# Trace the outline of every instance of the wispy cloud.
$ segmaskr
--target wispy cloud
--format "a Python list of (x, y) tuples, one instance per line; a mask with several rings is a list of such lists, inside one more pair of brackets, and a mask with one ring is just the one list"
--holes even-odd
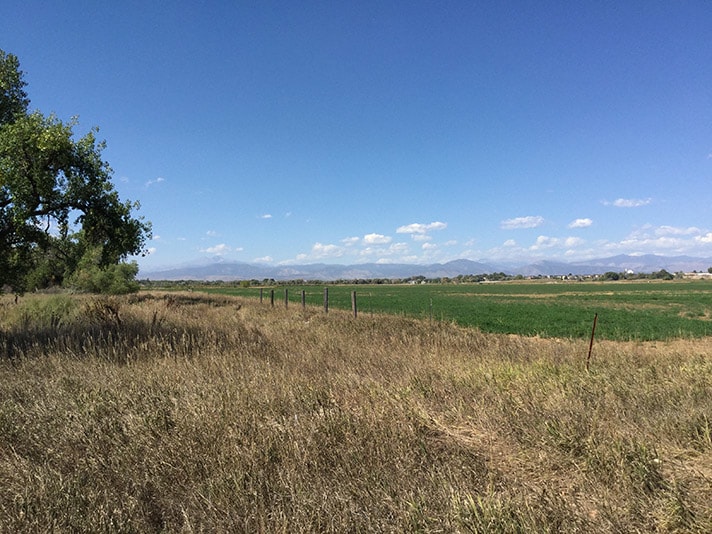
[(527, 229), (539, 227), (544, 223), (544, 218), (540, 216), (527, 216), (523, 217), (518, 217), (501, 221), (500, 226), (503, 229), (511, 230), (512, 229)]
[(394, 257), (401, 261), (404, 256), (408, 254), (409, 250), (407, 243), (398, 242), (390, 244), (388, 247), (376, 246), (367, 246), (359, 252), (359, 256), (363, 258), (370, 258), (377, 257), (376, 261), (379, 262), (393, 261)]
[(576, 219), (569, 224), (568, 227), (573, 229), (574, 228), (583, 228), (590, 227), (593, 223), (593, 221), (589, 218), (578, 218), (580, 219)]
[(712, 253), (712, 232), (694, 227), (681, 227), (645, 225), (633, 231), (620, 241), (606, 243), (606, 248), (612, 252), (635, 253), (675, 254), (706, 255)]
[(447, 223), (437, 221), (426, 224), (418, 223), (414, 223), (397, 228), (396, 232), (406, 234), (425, 234), (430, 231), (435, 230), (442, 230), (447, 228)]
[(267, 213), (268, 214), (263, 214), (258, 217), (261, 219), (271, 219), (273, 217), (272, 215)]
[(411, 234), (412, 239), (415, 241), (430, 241), (434, 238), (432, 236), (425, 234)]
[(655, 229), (655, 234), (659, 236), (664, 236), (675, 235), (679, 236), (686, 235), (698, 235), (702, 232), (699, 228), (695, 227), (689, 227), (683, 228), (664, 225)]
[(652, 198), (640, 199), (629, 199), (619, 198), (613, 201), (603, 201), (603, 205), (610, 206), (621, 208), (632, 208), (644, 206), (648, 205), (652, 203)]
[(166, 180), (162, 177), (157, 177), (156, 179), (152, 180), (148, 180), (145, 184), (146, 187), (150, 187), (150, 186), (159, 184), (164, 182)]

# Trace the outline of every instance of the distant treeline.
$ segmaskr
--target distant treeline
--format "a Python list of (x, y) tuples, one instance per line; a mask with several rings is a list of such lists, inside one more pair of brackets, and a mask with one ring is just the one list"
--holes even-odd
[(440, 277), (430, 278), (423, 276), (416, 276), (401, 278), (336, 279), (331, 281), (298, 279), (286, 280), (277, 280), (273, 278), (225, 281), (221, 280), (207, 281), (185, 280), (139, 280), (141, 286), (146, 289), (160, 288), (183, 289), (190, 289), (194, 287), (265, 287), (299, 285), (364, 285), (429, 284), (466, 284), (511, 281), (536, 280), (549, 280), (554, 279), (576, 281), (606, 281), (629, 280), (671, 280), (684, 277), (682, 272), (673, 274), (664, 269), (651, 273), (614, 272), (610, 271), (602, 274), (588, 275), (545, 275), (525, 276), (520, 274), (510, 275), (502, 272), (461, 275), (453, 277)]

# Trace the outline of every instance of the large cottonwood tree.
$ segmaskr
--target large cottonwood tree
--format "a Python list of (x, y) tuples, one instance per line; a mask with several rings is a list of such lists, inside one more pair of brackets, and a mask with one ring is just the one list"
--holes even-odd
[(96, 139), (96, 129), (77, 139), (74, 135), (75, 120), (65, 123), (53, 115), (46, 116), (37, 111), (29, 112), (29, 101), (24, 89), (25, 85), (17, 57), (0, 50), (0, 285), (11, 285), (17, 292), (25, 289), (29, 274), (49, 257), (62, 268), (61, 276), (69, 276), (81, 263), (82, 257), (89, 253), (96, 258), (96, 268), (102, 268), (118, 264), (129, 256), (142, 253), (151, 232), (149, 223), (131, 213), (138, 208), (138, 203), (121, 201), (111, 181), (112, 170), (102, 158), (103, 143)]

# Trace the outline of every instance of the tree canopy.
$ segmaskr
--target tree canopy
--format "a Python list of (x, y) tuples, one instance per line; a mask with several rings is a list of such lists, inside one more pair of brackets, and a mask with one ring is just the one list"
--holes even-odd
[(101, 158), (105, 143), (96, 139), (97, 128), (76, 139), (73, 130), (77, 126), (76, 118), (66, 123), (52, 115), (46, 116), (38, 111), (29, 112), (29, 100), (24, 90), (25, 84), (18, 59), (13, 55), (0, 50), (0, 285), (10, 285), (18, 292), (26, 289), (35, 269), (52, 267), (54, 277), (67, 278), (90, 257), (95, 267), (101, 269), (123, 262), (128, 256), (140, 254), (151, 235), (150, 223), (131, 215), (140, 205), (131, 201), (122, 202), (111, 181), (112, 168)]

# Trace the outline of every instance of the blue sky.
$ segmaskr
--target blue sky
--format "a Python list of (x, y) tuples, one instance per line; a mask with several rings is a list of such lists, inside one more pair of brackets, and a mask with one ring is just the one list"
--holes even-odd
[(474, 2), (455, 1), (209, 2), (51, 2), (5, 0), (0, 7), (0, 48), (19, 57), (33, 108), (68, 120), (77, 114), (79, 135), (98, 125), (121, 198), (141, 201), (140, 214), (154, 224), (149, 257), (137, 259), (144, 270), (218, 257), (225, 260), (276, 264), (393, 262), (430, 263), (465, 258), (476, 260), (579, 260), (625, 253), (712, 256), (712, 4), (692, 1)]

